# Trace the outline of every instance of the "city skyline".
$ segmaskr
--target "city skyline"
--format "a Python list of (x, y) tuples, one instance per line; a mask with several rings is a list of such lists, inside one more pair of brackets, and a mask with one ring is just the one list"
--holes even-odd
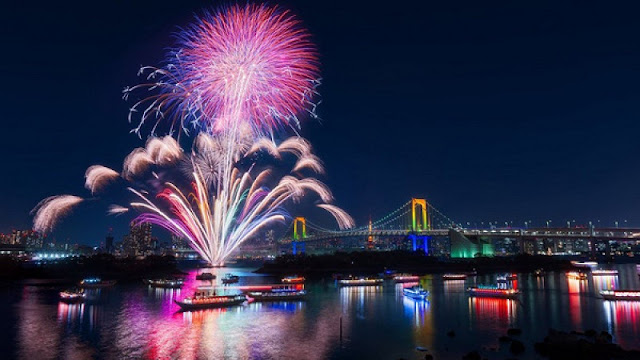
[[(634, 109), (640, 52), (633, 36), (639, 30), (631, 16), (633, 8), (599, 8), (586, 6), (578, 10), (558, 4), (540, 20), (543, 9), (514, 5), (477, 9), (471, 2), (462, 7), (429, 4), (415, 10), (400, 7), (388, 13), (384, 7), (322, 4), (283, 4), (293, 10), (310, 30), (322, 56), (322, 103), (316, 108), (321, 120), (305, 120), (302, 134), (310, 139), (327, 170), (326, 183), (332, 188), (338, 204), (353, 215), (359, 225), (383, 215), (412, 197), (424, 197), (458, 222), (513, 221), (521, 226), (529, 219), (541, 226), (549, 218), (557, 225), (575, 219), (577, 223), (600, 220), (609, 225), (626, 220), (637, 227), (639, 219), (634, 215), (640, 195), (633, 180), (638, 174), (633, 162), (638, 150), (632, 139), (638, 110)], [(169, 3), (155, 4), (154, 18), (141, 17), (147, 3), (133, 5), (111, 4), (102, 9), (83, 8), (68, 16), (43, 6), (34, 11), (16, 8), (6, 26), (27, 18), (38, 19), (53, 11), (54, 16), (33, 24), (27, 31), (33, 42), (8, 41), (20, 56), (2, 59), (4, 68), (14, 69), (7, 80), (16, 87), (2, 97), (7, 119), (8, 135), (2, 146), (10, 156), (3, 180), (0, 232), (30, 228), (29, 212), (41, 198), (57, 193), (77, 192), (84, 169), (98, 160), (116, 169), (129, 148), (142, 145), (125, 118), (130, 104), (119, 99), (123, 87), (134, 83), (138, 65), (159, 62), (177, 27), (186, 24), (204, 3), (188, 2), (176, 12), (169, 11)], [(88, 204), (71, 216), (51, 235), (81, 243), (103, 238), (111, 226), (117, 238), (123, 235), (131, 218), (106, 216), (101, 208)], [(101, 24), (125, 12), (120, 29), (104, 31)], [(49, 84), (46, 95), (40, 94), (42, 84)], [(328, 14), (334, 15), (334, 21), (326, 22)]]

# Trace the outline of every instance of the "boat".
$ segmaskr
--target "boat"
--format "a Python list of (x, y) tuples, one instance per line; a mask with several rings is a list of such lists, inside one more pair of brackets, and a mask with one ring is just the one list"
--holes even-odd
[(606, 300), (615, 301), (619, 300), (624, 301), (640, 301), (640, 290), (604, 290), (600, 292), (602, 297)]
[(504, 288), (497, 286), (481, 286), (483, 285), (475, 287), (469, 287), (467, 290), (471, 296), (482, 297), (488, 297), (509, 298), (513, 298), (517, 297), (520, 292), (516, 289), (510, 288)]
[(566, 274), (567, 278), (575, 280), (587, 280), (587, 274), (582, 272), (578, 272), (572, 271), (574, 272), (567, 272)]
[(103, 280), (99, 278), (87, 278), (80, 281), (79, 286), (82, 288), (100, 288), (109, 287), (115, 285), (117, 281), (115, 280)]
[(281, 279), (282, 283), (304, 283), (306, 279), (304, 277), (298, 276), (288, 276)]
[(183, 279), (179, 278), (162, 278), (160, 279), (147, 279), (143, 280), (145, 284), (146, 284), (153, 287), (164, 288), (180, 288), (184, 283)]
[(613, 276), (618, 275), (618, 271), (617, 270), (613, 270), (601, 269), (599, 270), (592, 270), (592, 275), (595, 276)]
[(228, 273), (222, 278), (222, 283), (225, 284), (227, 284), (238, 283), (240, 278), (239, 276)]
[(396, 270), (386, 269), (383, 274), (382, 273), (384, 279), (391, 280), (392, 280), (395, 275), (396, 277), (397, 272)]
[(306, 296), (306, 290), (284, 291), (279, 291), (275, 290), (270, 291), (266, 291), (248, 292), (247, 295), (256, 301), (282, 301), (303, 300)]
[(461, 273), (448, 273), (442, 275), (443, 280), (464, 280), (467, 278), (467, 274)]
[(380, 285), (384, 282), (382, 278), (360, 277), (350, 277), (342, 279), (337, 282), (342, 286), (371, 286)]
[(247, 300), (247, 296), (242, 294), (228, 295), (216, 295), (215, 291), (205, 290), (207, 291), (196, 291), (192, 297), (185, 298), (181, 300), (174, 300), (177, 305), (179, 305), (182, 310), (193, 310), (209, 308), (213, 308), (228, 307), (241, 304)]
[(195, 276), (196, 280), (198, 280), (211, 281), (216, 279), (216, 275), (213, 274), (208, 272), (204, 272)]
[(403, 291), (404, 296), (406, 296), (411, 298), (420, 300), (424, 300), (428, 297), (429, 293), (429, 292), (420, 286), (419, 285), (415, 285), (415, 286), (404, 288)]
[(571, 261), (571, 264), (576, 267), (594, 267), (598, 265), (598, 263), (594, 261)]
[(60, 301), (69, 303), (80, 302), (84, 301), (86, 298), (86, 294), (83, 289), (76, 290), (78, 289), (74, 290), (66, 290), (59, 293)]
[(545, 275), (544, 269), (540, 268), (541, 269), (536, 269), (534, 272), (534, 276), (539, 277), (541, 277)]
[(498, 276), (498, 281), (510, 281), (517, 280), (517, 274), (513, 273), (511, 274), (505, 274), (501, 276)]
[(414, 282), (418, 282), (420, 278), (420, 276), (408, 274), (399, 274), (392, 277), (393, 281), (397, 283)]

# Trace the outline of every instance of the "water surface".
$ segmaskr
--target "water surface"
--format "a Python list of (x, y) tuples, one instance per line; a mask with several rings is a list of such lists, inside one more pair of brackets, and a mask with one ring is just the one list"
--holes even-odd
[[(127, 359), (326, 359), (374, 358), (379, 359), (423, 359), (425, 354), (416, 350), (417, 346), (425, 347), (438, 358), (458, 358), (475, 348), (488, 358), (505, 358), (508, 349), (501, 349), (498, 339), (510, 326), (523, 329), (522, 339), (528, 349), (521, 358), (538, 358), (532, 350), (533, 341), (542, 341), (549, 329), (607, 331), (613, 335), (614, 341), (626, 348), (640, 348), (640, 302), (608, 302), (599, 297), (598, 291), (609, 288), (640, 289), (640, 284), (635, 265), (617, 265), (619, 276), (590, 277), (587, 281), (570, 280), (562, 273), (550, 273), (538, 278), (530, 274), (520, 274), (514, 284), (523, 292), (518, 300), (471, 298), (464, 291), (469, 285), (494, 283), (497, 275), (471, 277), (463, 281), (443, 281), (440, 275), (427, 275), (419, 282), (430, 291), (429, 301), (415, 301), (402, 296), (402, 285), (387, 281), (383, 286), (339, 288), (331, 279), (306, 284), (309, 295), (307, 301), (247, 304), (232, 308), (181, 312), (173, 300), (193, 294), (195, 288), (209, 283), (195, 280), (196, 270), (191, 271), (183, 289), (154, 289), (141, 284), (119, 284), (111, 288), (91, 291), (92, 299), (83, 304), (66, 304), (57, 301), (58, 288), (42, 286), (18, 286), (0, 289), (0, 304), (5, 309), (0, 319), (4, 325), (0, 333), (0, 350), (21, 359)], [(250, 268), (215, 269), (219, 277), (228, 272), (243, 276), (239, 285), (280, 282), (275, 278), (254, 274)], [(455, 337), (446, 335), (452, 329)]]

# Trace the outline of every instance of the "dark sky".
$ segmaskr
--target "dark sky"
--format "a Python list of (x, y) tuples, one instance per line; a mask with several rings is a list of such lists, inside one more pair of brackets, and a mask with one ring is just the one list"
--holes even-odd
[[(456, 221), (512, 221), (520, 226), (526, 219), (539, 223), (550, 218), (556, 225), (576, 218), (577, 224), (600, 220), (604, 224), (627, 220), (630, 225), (640, 225), (639, 149), (640, 39), (639, 6), (614, 2), (516, 1), (430, 1), (418, 2), (330, 1), (280, 1), (300, 17), (318, 45), (322, 64), (320, 122), (306, 121), (302, 129), (327, 167), (327, 180), (339, 203), (361, 223), (385, 214), (414, 196), (424, 197)], [(126, 119), (129, 104), (120, 99), (123, 86), (136, 84), (139, 65), (158, 65), (173, 42), (172, 33), (203, 8), (222, 4), (214, 1), (135, 1), (32, 2), (4, 4), (0, 16), (3, 31), (0, 65), (2, 72), (2, 134), (0, 146), (4, 166), (0, 178), (0, 232), (30, 227), (29, 211), (44, 196), (66, 193), (88, 196), (82, 185), (85, 167), (98, 163), (120, 170), (122, 158), (135, 146), (142, 146)], [(130, 217), (107, 217), (98, 201), (80, 206), (52, 235), (79, 243), (98, 243), (111, 226), (120, 238)]]

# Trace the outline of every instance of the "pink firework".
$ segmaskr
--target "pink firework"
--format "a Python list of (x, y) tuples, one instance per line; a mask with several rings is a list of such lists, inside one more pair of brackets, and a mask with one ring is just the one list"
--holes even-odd
[(157, 94), (139, 101), (131, 108), (130, 121), (137, 113), (140, 117), (137, 132), (148, 119), (157, 125), (164, 117), (180, 123), (185, 129), (190, 125), (212, 132), (251, 130), (258, 133), (270, 132), (287, 126), (299, 127), (298, 117), (305, 112), (313, 113), (315, 106), (312, 101), (319, 83), (319, 73), (316, 52), (309, 35), (296, 18), (286, 10), (262, 5), (234, 5), (218, 12), (205, 15), (179, 35), (179, 48), (172, 53), (170, 64), (163, 68), (143, 67), (140, 72), (151, 82), (124, 89), (125, 99), (136, 89), (157, 90)]

